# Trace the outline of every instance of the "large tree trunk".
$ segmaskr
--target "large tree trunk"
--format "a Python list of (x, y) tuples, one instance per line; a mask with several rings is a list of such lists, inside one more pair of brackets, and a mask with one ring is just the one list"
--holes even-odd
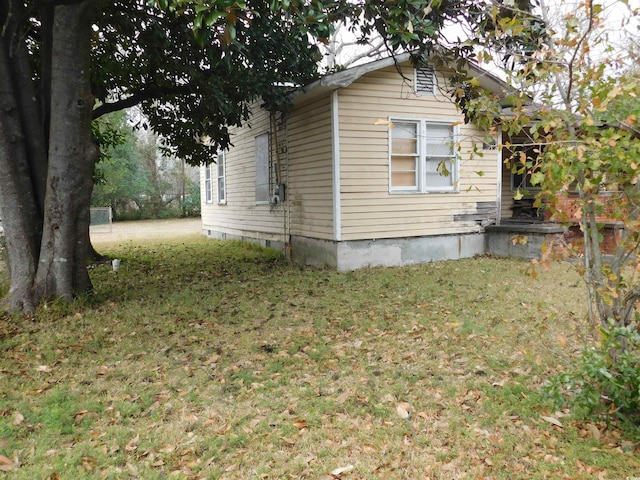
[(28, 147), (38, 141), (28, 138), (30, 134), (38, 135), (33, 129), (34, 125), (29, 123), (33, 118), (28, 109), (34, 107), (33, 98), (25, 100), (25, 95), (20, 95), (23, 68), (17, 64), (25, 60), (19, 55), (9, 55), (12, 50), (13, 24), (7, 20), (5, 34), (0, 37), (0, 182), (0, 213), (5, 233), (11, 289), (6, 301), (11, 310), (33, 311), (37, 302), (33, 295), (32, 284), (36, 272), (41, 236), (41, 215), (36, 203), (36, 197), (32, 182), (30, 154), (34, 155), (34, 149)]
[(61, 298), (71, 301), (77, 294), (90, 291), (91, 283), (86, 267), (91, 248), (89, 241), (89, 230), (90, 216), (89, 209), (92, 186), (92, 172), (99, 155), (91, 136), (91, 118), (94, 100), (90, 90), (90, 78), (91, 0), (80, 3), (55, 7), (54, 13), (51, 84), (51, 106), (49, 140), (49, 160), (45, 203), (42, 245), (34, 288), (38, 299)]

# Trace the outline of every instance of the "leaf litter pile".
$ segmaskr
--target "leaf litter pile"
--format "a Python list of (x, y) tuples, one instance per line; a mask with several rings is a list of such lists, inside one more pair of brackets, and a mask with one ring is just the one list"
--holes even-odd
[(528, 263), (487, 257), (398, 268), (375, 268), (344, 272), (300, 267), (284, 262), (276, 252), (195, 237), (167, 243), (113, 244), (101, 249), (123, 261), (117, 274), (107, 264), (91, 270), (96, 294), (71, 306), (52, 304), (41, 310), (35, 320), (5, 318), (0, 321), (0, 477), (15, 479), (119, 478), (270, 479), (446, 479), (583, 478), (618, 479), (640, 475), (637, 447), (611, 425), (576, 420), (568, 410), (556, 411), (540, 387), (555, 373), (569, 368), (587, 337), (581, 328), (585, 313), (583, 287), (569, 265), (556, 265), (534, 277), (525, 275)]

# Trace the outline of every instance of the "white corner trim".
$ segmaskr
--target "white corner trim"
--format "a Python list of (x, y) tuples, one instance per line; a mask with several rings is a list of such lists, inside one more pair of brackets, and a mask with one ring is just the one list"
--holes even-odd
[(498, 131), (498, 135), (496, 140), (496, 144), (497, 168), (497, 199), (496, 206), (497, 204), (496, 220), (496, 224), (501, 225), (502, 192), (502, 179), (503, 157), (503, 149), (502, 145), (503, 139), (503, 132), (502, 125), (499, 125)]
[(331, 98), (331, 126), (332, 148), (332, 181), (333, 203), (333, 221), (334, 237), (336, 241), (341, 241), (342, 237), (341, 226), (342, 222), (341, 215), (341, 204), (340, 159), (340, 145), (339, 105), (338, 90), (333, 90)]

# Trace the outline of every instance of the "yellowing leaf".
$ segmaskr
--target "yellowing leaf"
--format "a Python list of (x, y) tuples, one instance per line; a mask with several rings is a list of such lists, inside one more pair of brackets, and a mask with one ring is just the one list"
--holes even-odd
[(521, 200), (523, 197), (524, 196), (520, 189), (518, 188), (514, 194), (514, 200)]

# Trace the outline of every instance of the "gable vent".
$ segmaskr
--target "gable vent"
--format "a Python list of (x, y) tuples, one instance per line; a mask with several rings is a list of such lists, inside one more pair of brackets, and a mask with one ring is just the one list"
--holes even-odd
[(421, 94), (435, 94), (436, 86), (435, 72), (432, 66), (426, 65), (427, 66), (416, 67), (416, 93)]

